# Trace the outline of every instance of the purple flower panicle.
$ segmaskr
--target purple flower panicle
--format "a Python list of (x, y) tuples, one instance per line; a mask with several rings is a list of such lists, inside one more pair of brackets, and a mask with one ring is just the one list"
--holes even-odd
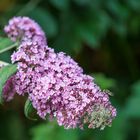
[(37, 111), (37, 113), (41, 118), (46, 119), (46, 116), (49, 115), (51, 119), (55, 117), (59, 125), (62, 125), (66, 128), (74, 128), (78, 127), (83, 128), (84, 123), (88, 124), (88, 128), (99, 128), (103, 129), (107, 125), (111, 125), (112, 121), (116, 115), (116, 110), (110, 103), (108, 94), (104, 91), (103, 91), (94, 83), (94, 79), (90, 76), (83, 73), (83, 69), (69, 56), (62, 52), (56, 53), (55, 54), (54, 50), (48, 47), (46, 41), (44, 33), (39, 26), (39, 25), (32, 20), (26, 17), (15, 17), (9, 21), (9, 25), (5, 26), (5, 30), (9, 37), (14, 41), (20, 38), (21, 42), (19, 47), (17, 51), (13, 53), (12, 58), (12, 62), (18, 64), (18, 70), (15, 76), (15, 88), (16, 92), (20, 95), (28, 94), (28, 97)]

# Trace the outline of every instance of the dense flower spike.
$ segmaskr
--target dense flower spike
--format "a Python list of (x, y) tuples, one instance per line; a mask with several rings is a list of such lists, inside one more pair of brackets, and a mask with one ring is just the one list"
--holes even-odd
[(83, 70), (78, 65), (71, 57), (66, 55), (62, 52), (56, 54), (53, 49), (49, 48), (46, 44), (46, 42), (44, 34), (40, 27), (33, 21), (26, 17), (17, 17), (11, 19), (8, 26), (5, 27), (5, 30), (9, 37), (13, 40), (21, 39), (21, 43), (18, 49), (18, 51), (13, 53), (12, 58), (12, 63), (18, 63), (18, 71), (15, 76), (15, 87), (16, 91), (19, 95), (23, 95), (27, 93), (29, 98), (32, 103), (38, 114), (41, 118), (45, 119), (47, 113), (51, 119), (55, 117), (59, 125), (62, 125), (66, 128), (74, 128), (78, 127), (83, 128), (83, 124), (87, 123), (89, 128), (99, 128), (103, 129), (107, 125), (111, 125), (112, 120), (116, 115), (116, 109), (111, 105), (107, 92), (103, 91), (94, 83), (94, 79), (90, 76), (83, 74)]

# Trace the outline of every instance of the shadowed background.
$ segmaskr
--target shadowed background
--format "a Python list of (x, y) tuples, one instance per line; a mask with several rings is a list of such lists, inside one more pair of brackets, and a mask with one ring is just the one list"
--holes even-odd
[[(56, 50), (65, 52), (73, 57), (83, 68), (85, 72), (93, 76), (97, 84), (101, 86), (102, 89), (107, 89), (111, 90), (114, 96), (110, 98), (113, 105), (117, 108), (118, 114), (115, 120), (114, 120), (111, 128), (106, 127), (104, 131), (90, 129), (86, 129), (83, 131), (78, 129), (72, 130), (64, 130), (63, 127), (59, 127), (55, 122), (41, 121), (43, 120), (34, 121), (28, 120), (24, 115), (24, 107), (25, 99), (17, 96), (15, 98), (12, 102), (0, 106), (0, 140), (76, 140), (140, 140), (140, 0), (94, 0), (16, 0), (0, 0), (0, 36), (6, 36), (3, 31), (3, 28), (11, 17), (16, 16), (28, 16), (38, 22), (45, 32), (48, 40), (48, 45)], [(13, 51), (9, 51), (0, 55), (0, 60), (10, 62), (10, 56)]]

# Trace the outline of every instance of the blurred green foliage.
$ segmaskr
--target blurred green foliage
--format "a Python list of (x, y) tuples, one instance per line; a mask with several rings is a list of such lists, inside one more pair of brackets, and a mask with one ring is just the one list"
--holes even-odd
[[(107, 127), (104, 131), (96, 130), (91, 130), (87, 129), (83, 130), (65, 130), (61, 127), (57, 126), (54, 122), (46, 122), (41, 120), (37, 121), (32, 121), (25, 118), (23, 109), (25, 101), (18, 97), (10, 103), (6, 103), (4, 106), (0, 106), (0, 140), (51, 140), (55, 139), (62, 140), (64, 139), (69, 140), (92, 140), (90, 139), (99, 140), (140, 140), (140, 110), (139, 106), (140, 102), (140, 31), (140, 0), (61, 0), (0, 0), (0, 34), (4, 37), (3, 27), (12, 16), (29, 16), (38, 22), (46, 33), (49, 46), (55, 48), (56, 51), (63, 51), (72, 56), (83, 68), (85, 72), (94, 76), (96, 81), (102, 88), (107, 88), (115, 94), (111, 99), (113, 105), (117, 107), (118, 113), (117, 118), (114, 120), (111, 128)], [(10, 62), (10, 56), (12, 52), (10, 51), (0, 55), (0, 60)]]

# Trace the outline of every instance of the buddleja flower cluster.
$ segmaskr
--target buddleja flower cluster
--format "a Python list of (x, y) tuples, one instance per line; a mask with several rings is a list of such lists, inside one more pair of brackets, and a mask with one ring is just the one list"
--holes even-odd
[(60, 126), (62, 125), (66, 128), (74, 128), (78, 127), (83, 128), (83, 124), (87, 124), (89, 128), (99, 128), (103, 129), (107, 125), (111, 125), (112, 121), (116, 115), (116, 110), (110, 103), (108, 94), (104, 91), (103, 91), (94, 83), (94, 79), (90, 76), (83, 73), (83, 69), (69, 56), (62, 52), (56, 53), (53, 49), (48, 47), (44, 32), (42, 30), (37, 23), (27, 17), (15, 17), (10, 20), (8, 25), (4, 29), (8, 36), (14, 41), (19, 41), (20, 45), (17, 51), (13, 53), (12, 58), (12, 63), (17, 63), (18, 69), (17, 73), (14, 76), (14, 85), (16, 93), (20, 95), (27, 95), (33, 106), (37, 110), (37, 114), (43, 119), (46, 119), (46, 115), (50, 117), (50, 119), (56, 118), (57, 121)]

